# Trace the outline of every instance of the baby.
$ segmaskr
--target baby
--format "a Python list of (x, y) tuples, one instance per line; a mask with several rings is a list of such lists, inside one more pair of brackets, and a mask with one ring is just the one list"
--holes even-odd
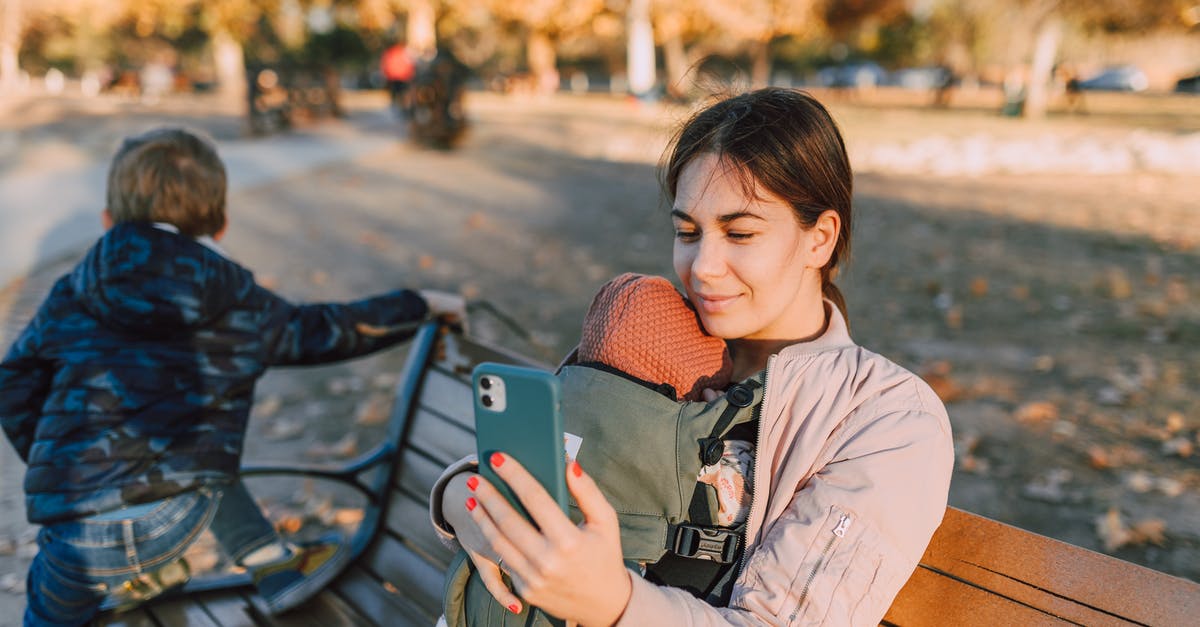
[[(691, 304), (663, 277), (626, 273), (611, 280), (596, 295), (585, 317), (580, 344), (574, 357), (578, 365), (597, 367), (650, 387), (677, 401), (701, 401), (704, 389), (722, 391), (731, 384), (732, 362), (724, 340), (707, 334)], [(748, 513), (750, 498), (745, 484), (752, 464), (753, 443), (742, 440), (726, 440), (724, 453), (719, 462), (702, 468), (697, 479), (714, 487), (718, 497), (717, 525), (731, 526), (744, 521)]]

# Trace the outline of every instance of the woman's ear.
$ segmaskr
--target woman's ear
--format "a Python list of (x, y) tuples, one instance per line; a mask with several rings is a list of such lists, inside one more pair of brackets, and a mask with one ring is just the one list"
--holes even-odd
[(107, 231), (107, 230), (111, 229), (114, 223), (111, 213), (108, 208), (104, 208), (101, 213), (101, 219), (103, 228)]
[(842, 225), (840, 215), (834, 210), (825, 210), (818, 217), (813, 226), (808, 229), (807, 255), (810, 267), (822, 268), (827, 265), (836, 247)]

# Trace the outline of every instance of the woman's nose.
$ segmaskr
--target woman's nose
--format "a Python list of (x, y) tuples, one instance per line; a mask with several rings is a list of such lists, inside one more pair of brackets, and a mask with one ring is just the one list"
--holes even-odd
[(700, 279), (716, 277), (723, 275), (727, 267), (724, 253), (718, 240), (714, 242), (715, 238), (703, 238), (695, 249), (695, 255), (692, 261), (692, 274)]

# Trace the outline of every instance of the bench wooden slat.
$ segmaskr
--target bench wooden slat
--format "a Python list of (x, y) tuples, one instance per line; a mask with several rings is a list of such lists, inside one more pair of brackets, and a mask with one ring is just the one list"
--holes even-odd
[(415, 446), (445, 466), (475, 451), (474, 433), (439, 415), (422, 408), (416, 411), (410, 428), (408, 446)]
[(96, 621), (96, 624), (101, 627), (158, 627), (158, 625), (150, 615), (144, 608), (140, 608), (113, 615), (109, 615), (103, 616)]
[(397, 627), (412, 626), (428, 627), (436, 622), (437, 616), (432, 616), (403, 596), (386, 592), (377, 580), (358, 566), (353, 566), (346, 571), (334, 585), (333, 590), (337, 595), (363, 615), (371, 617), (373, 623), (387, 627)]
[(460, 426), (470, 431), (474, 431), (474, 403), (470, 385), (465, 381), (441, 369), (431, 368), (426, 374), (421, 393), (420, 403), (422, 407), (443, 415)]
[(432, 485), (445, 469), (445, 465), (432, 459), (427, 455), (410, 446), (404, 448), (399, 455), (397, 472), (394, 487), (420, 496), (427, 501)]
[(433, 565), (399, 540), (384, 533), (365, 561), (364, 567), (381, 580), (389, 583), (428, 613), (435, 616), (441, 614), (441, 603), (445, 566), (444, 564)]
[(1075, 622), (1086, 624), (1169, 624), (1184, 615), (1200, 616), (1200, 587), (1191, 582), (949, 507), (943, 522), (922, 559), (922, 566), (968, 582), (1002, 596)]
[(918, 568), (886, 615), (883, 624), (901, 627), (952, 625), (959, 627), (1025, 627), (1072, 624), (1042, 612), (952, 578), (943, 576), (923, 568)]
[(213, 619), (203, 606), (198, 604), (193, 599), (181, 598), (177, 598), (154, 604), (146, 609), (161, 625), (185, 625), (189, 627), (220, 627), (221, 623)]
[(195, 601), (203, 606), (212, 617), (223, 627), (262, 627), (262, 623), (258, 622), (248, 610), (249, 604), (248, 600), (238, 591), (223, 591), (196, 595)]
[(409, 494), (397, 492), (393, 496), (386, 515), (388, 532), (410, 543), (432, 563), (442, 568), (448, 564), (453, 554), (439, 539), (430, 522), (427, 503), (413, 498)]

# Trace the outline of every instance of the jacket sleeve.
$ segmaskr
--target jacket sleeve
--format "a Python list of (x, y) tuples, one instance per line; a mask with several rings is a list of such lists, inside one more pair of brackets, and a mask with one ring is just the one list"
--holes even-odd
[(401, 290), (354, 302), (294, 305), (262, 288), (257, 288), (267, 301), (268, 365), (307, 365), (327, 363), (365, 355), (409, 339), (428, 318), (429, 309), (423, 298), (415, 291)]
[(443, 515), (444, 490), (448, 482), (457, 475), (464, 472), (477, 472), (478, 462), (475, 454), (470, 454), (447, 467), (435, 482), (432, 488), (429, 501), (430, 505), (430, 519), (436, 533), (443, 544), (452, 550), (456, 550), (460, 547), (453, 528), (446, 521)]
[(36, 347), (38, 318), (35, 318), (20, 335), (0, 365), (0, 425), (22, 460), (27, 462), (44, 401), (49, 391), (52, 374), (50, 364), (38, 356)]
[(778, 520), (766, 530), (745, 564), (727, 608), (714, 608), (680, 590), (657, 586), (634, 576), (633, 593), (619, 626), (653, 624), (668, 621), (691, 625), (878, 625), (918, 562), (944, 513), (953, 463), (953, 450), (947, 421), (939, 402), (937, 410), (895, 412), (871, 418), (832, 443), (836, 452), (830, 461), (798, 490)]

